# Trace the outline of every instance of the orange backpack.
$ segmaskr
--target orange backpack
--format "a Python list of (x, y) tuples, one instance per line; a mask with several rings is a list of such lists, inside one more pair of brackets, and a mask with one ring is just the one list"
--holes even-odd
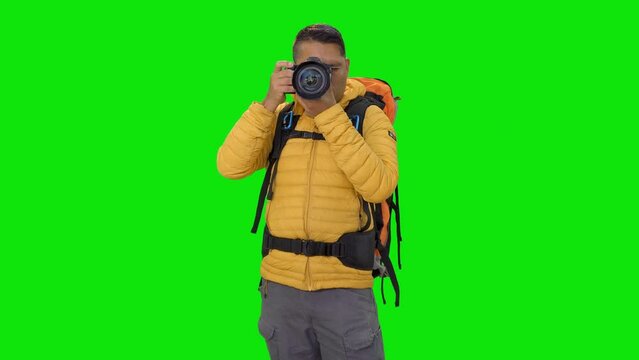
[[(394, 193), (386, 201), (378, 204), (370, 204), (373, 209), (373, 216), (375, 220), (375, 224), (380, 242), (383, 247), (375, 250), (376, 258), (381, 259), (381, 264), (378, 264), (379, 268), (373, 271), (373, 275), (381, 277), (382, 281), (382, 297), (384, 304), (386, 303), (384, 295), (383, 279), (390, 276), (396, 295), (396, 305), (398, 305), (399, 295), (399, 286), (390, 259), (386, 259), (390, 250), (391, 236), (391, 216), (393, 211), (395, 211), (396, 234), (397, 248), (397, 263), (400, 270), (401, 268), (400, 244), (402, 240), (400, 224), (399, 197), (399, 190), (397, 186)], [(364, 98), (368, 100), (369, 104), (358, 105), (359, 98), (353, 100), (345, 110), (351, 119), (355, 119), (359, 120), (353, 124), (362, 135), (364, 115), (367, 107), (371, 105), (377, 105), (382, 109), (393, 124), (395, 120), (397, 111), (397, 101), (401, 99), (393, 95), (390, 85), (384, 80), (373, 78), (352, 78), (365, 85), (367, 91)]]

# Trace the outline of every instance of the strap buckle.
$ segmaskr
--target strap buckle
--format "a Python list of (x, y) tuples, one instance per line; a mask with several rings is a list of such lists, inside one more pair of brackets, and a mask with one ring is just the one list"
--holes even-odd
[(331, 243), (323, 243), (310, 240), (297, 240), (292, 245), (292, 252), (296, 254), (302, 254), (306, 256), (332, 256), (340, 258), (346, 256), (346, 248), (345, 244), (339, 242)]
[(301, 240), (295, 243), (299, 245), (294, 246), (293, 252), (296, 254), (302, 254), (306, 256), (314, 256), (316, 252), (316, 245), (314, 241), (305, 240)]

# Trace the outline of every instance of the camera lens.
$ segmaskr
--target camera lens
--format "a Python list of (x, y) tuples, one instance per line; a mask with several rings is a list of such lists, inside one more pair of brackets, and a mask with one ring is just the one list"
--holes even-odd
[(321, 73), (317, 69), (313, 68), (309, 68), (302, 71), (300, 75), (300, 83), (305, 91), (312, 93), (316, 92), (322, 85), (324, 80)]
[(297, 94), (303, 98), (314, 99), (321, 97), (326, 92), (330, 86), (331, 77), (330, 76), (330, 70), (327, 66), (320, 62), (314, 61), (307, 61), (299, 66), (294, 72), (293, 85)]
[(305, 78), (302, 80), (304, 84), (306, 87), (310, 87), (315, 86), (318, 82), (318, 76), (314, 74), (313, 75), (309, 75)]

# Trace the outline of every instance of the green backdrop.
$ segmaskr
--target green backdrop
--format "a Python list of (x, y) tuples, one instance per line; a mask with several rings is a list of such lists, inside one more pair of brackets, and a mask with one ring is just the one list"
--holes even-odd
[[(249, 233), (263, 171), (241, 181), (224, 180), (216, 171), (216, 152), (230, 129), (251, 102), (263, 100), (274, 61), (290, 59), (295, 32), (311, 23), (326, 22), (342, 30), (353, 76), (383, 77), (400, 97), (397, 124), (403, 234), (402, 307), (378, 305), (388, 359), (636, 359), (636, 255), (631, 246), (636, 240), (636, 135), (631, 128), (637, 112), (623, 109), (636, 101), (633, 11), (619, 6), (532, 3), (420, 5), (398, 1), (393, 3), (285, 2), (221, 5), (190, 3), (28, 3), (18, 9), (2, 4), (3, 96), (0, 109), (3, 162), (1, 279), (0, 359), (267, 359), (266, 346), (258, 335), (260, 238)], [(390, 282), (385, 286), (392, 301)]]

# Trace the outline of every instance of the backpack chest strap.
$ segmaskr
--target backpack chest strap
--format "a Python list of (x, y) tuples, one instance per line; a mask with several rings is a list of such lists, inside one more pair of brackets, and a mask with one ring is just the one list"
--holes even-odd
[(305, 131), (292, 130), (287, 136), (288, 139), (297, 138), (309, 139), (318, 140), (325, 140), (324, 136), (320, 133), (311, 132)]

